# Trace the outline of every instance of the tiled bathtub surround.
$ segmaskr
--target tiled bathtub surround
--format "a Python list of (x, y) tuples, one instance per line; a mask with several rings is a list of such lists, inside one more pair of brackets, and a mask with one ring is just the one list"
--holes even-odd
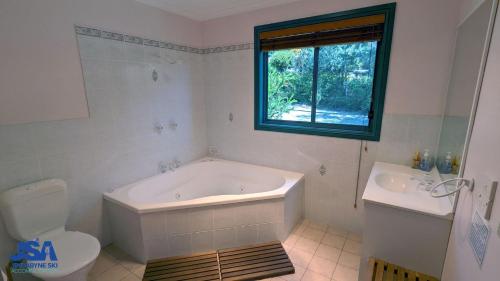
[(113, 241), (115, 245), (126, 252), (137, 260), (144, 262), (150, 259), (195, 253), (218, 249), (279, 240), (284, 241), (295, 226), (303, 218), (303, 195), (304, 183), (302, 180), (298, 185), (288, 192), (284, 198), (227, 204), (219, 206), (197, 207), (178, 210), (171, 210), (142, 214), (137, 213), (106, 200), (107, 209), (110, 213)]

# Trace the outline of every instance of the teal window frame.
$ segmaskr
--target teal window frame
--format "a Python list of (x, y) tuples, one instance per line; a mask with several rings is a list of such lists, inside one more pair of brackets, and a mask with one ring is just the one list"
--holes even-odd
[[(254, 129), (258, 130), (302, 134), (326, 136), (344, 138), (379, 141), (384, 107), (386, 89), (390, 58), (396, 3), (390, 3), (375, 6), (305, 18), (257, 26), (254, 27), (254, 86), (255, 90), (254, 105)], [(384, 14), (385, 18), (383, 35), (382, 40), (378, 43), (375, 66), (371, 107), (369, 115), (369, 126), (364, 126), (318, 123), (314, 123), (314, 112), (312, 116), (313, 122), (274, 120), (267, 119), (267, 53), (260, 50), (260, 34), (264, 32), (319, 23), (336, 21), (373, 15)], [(313, 82), (312, 108), (313, 113), (316, 105), (316, 83)], [(318, 61), (315, 55), (314, 67), (317, 68)], [(315, 72), (312, 80), (318, 80)], [(317, 46), (314, 52), (318, 52)]]

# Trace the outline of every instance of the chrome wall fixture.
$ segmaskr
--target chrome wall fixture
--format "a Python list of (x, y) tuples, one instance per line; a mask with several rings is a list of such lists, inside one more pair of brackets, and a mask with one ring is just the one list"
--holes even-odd
[(155, 70), (153, 70), (152, 73), (152, 78), (155, 83), (158, 79), (158, 72)]
[[(462, 178), (458, 177), (460, 178), (455, 178), (446, 180), (436, 184), (429, 191), (431, 196), (435, 198), (445, 197), (453, 194), (459, 191), (463, 188), (466, 187), (472, 192), (474, 188), (474, 179), (470, 179)], [(436, 190), (441, 186), (445, 185), (447, 183), (452, 182), (454, 181), (458, 181), (457, 188), (451, 191), (440, 194)]]

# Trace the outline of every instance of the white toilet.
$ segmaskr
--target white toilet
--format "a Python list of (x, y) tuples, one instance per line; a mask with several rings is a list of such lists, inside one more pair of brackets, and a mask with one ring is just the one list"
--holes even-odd
[(94, 237), (84, 233), (65, 230), (65, 224), (69, 213), (68, 208), (67, 187), (65, 181), (58, 179), (50, 179), (10, 189), (0, 194), (0, 210), (5, 222), (6, 228), (12, 237), (20, 241), (32, 240), (38, 238), (42, 241), (52, 241), (57, 258), (57, 269), (48, 271), (32, 272), (33, 275), (44, 280), (70, 281), (85, 281), (100, 251), (100, 242)]

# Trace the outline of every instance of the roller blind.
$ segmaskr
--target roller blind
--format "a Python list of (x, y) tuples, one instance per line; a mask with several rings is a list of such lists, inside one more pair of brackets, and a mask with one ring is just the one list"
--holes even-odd
[(307, 25), (262, 32), (259, 37), (261, 50), (266, 51), (303, 47), (313, 47), (351, 42), (372, 41), (380, 41), (383, 36), (385, 17), (382, 13), (378, 15), (374, 15), (348, 19)]

